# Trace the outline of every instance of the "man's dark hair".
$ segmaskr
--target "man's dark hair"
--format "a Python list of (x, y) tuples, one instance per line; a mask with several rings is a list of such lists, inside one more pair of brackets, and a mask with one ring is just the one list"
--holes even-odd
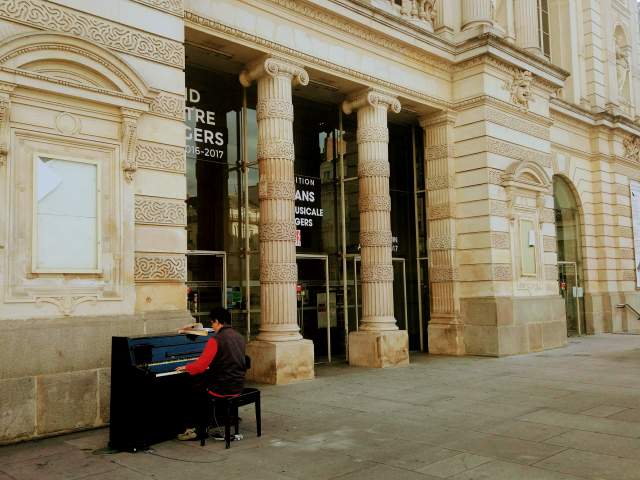
[(231, 316), (228, 310), (221, 307), (217, 307), (210, 311), (209, 317), (211, 321), (217, 320), (220, 323), (224, 325), (231, 325)]

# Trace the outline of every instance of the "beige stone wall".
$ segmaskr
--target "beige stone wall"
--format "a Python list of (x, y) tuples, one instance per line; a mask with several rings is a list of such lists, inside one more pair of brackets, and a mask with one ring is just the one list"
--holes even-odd
[[(0, 443), (103, 424), (108, 421), (110, 345), (112, 335), (130, 335), (170, 330), (187, 319), (185, 291), (186, 257), (185, 169), (183, 116), (184, 62), (182, 3), (177, 1), (50, 2), (42, 0), (11, 0), (0, 4), (0, 90), (1, 116), (0, 209), (0, 372), (3, 412), (0, 422)], [(33, 260), (34, 210), (34, 158), (36, 154), (93, 161), (99, 166), (99, 240), (100, 269), (91, 273), (38, 273)]]

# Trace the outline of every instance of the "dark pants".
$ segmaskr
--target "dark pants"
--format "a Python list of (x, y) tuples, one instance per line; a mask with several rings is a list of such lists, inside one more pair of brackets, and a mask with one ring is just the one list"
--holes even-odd
[(196, 427), (202, 420), (203, 416), (207, 415), (212, 419), (211, 426), (216, 427), (225, 425), (226, 410), (222, 408), (218, 408), (218, 412), (216, 412), (212, 400), (212, 395), (207, 391), (213, 388), (197, 376), (189, 377), (190, 382), (185, 394), (182, 408), (183, 414), (183, 422), (184, 429)]

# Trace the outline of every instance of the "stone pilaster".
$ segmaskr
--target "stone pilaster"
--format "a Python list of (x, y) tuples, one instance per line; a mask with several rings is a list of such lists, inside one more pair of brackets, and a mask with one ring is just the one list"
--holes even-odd
[(522, 48), (536, 54), (541, 55), (539, 25), (538, 0), (517, 0), (515, 3), (514, 13), (516, 34), (516, 44)]
[(240, 81), (245, 87), (257, 80), (257, 104), (258, 138), (257, 155), (259, 163), (260, 237), (260, 289), (261, 323), (257, 339), (248, 345), (247, 350), (252, 359), (252, 368), (248, 373), (250, 379), (271, 383), (286, 383), (297, 380), (313, 378), (313, 344), (300, 335), (296, 314), (296, 297), (297, 267), (296, 262), (294, 204), (295, 197), (292, 83), (308, 85), (308, 73), (303, 68), (278, 58), (264, 57), (249, 66), (240, 75)]
[(360, 233), (361, 260), (362, 304), (363, 315), (358, 332), (352, 332), (349, 337), (349, 362), (354, 365), (380, 367), (408, 364), (408, 336), (406, 331), (399, 331), (394, 317), (391, 219), (390, 215), (391, 203), (389, 192), (389, 174), (387, 113), (389, 109), (396, 113), (400, 112), (400, 103), (396, 98), (375, 90), (364, 90), (343, 102), (343, 111), (348, 114), (357, 109), (357, 121)]
[(493, 26), (495, 15), (495, 0), (463, 0), (462, 5), (462, 30), (467, 30), (481, 25), (485, 25), (491, 27)]
[(428, 329), (429, 351), (436, 354), (446, 354), (463, 355), (465, 351), (462, 322), (460, 316), (460, 298), (458, 280), (458, 264), (456, 256), (456, 213), (455, 168), (453, 147), (455, 116), (451, 113), (446, 112), (421, 118), (420, 123), (424, 130), (426, 184), (427, 190), (429, 277), (431, 297), (430, 321)]

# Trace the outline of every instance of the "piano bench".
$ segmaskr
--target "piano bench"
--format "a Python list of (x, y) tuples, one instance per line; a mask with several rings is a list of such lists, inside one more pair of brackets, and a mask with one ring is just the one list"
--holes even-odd
[[(241, 394), (231, 397), (217, 397), (209, 395), (210, 405), (216, 409), (221, 406), (221, 410), (216, 411), (225, 413), (225, 449), (230, 448), (231, 434), (230, 434), (232, 418), (234, 422), (234, 433), (238, 435), (239, 429), (238, 408), (245, 405), (254, 404), (256, 420), (257, 437), (261, 437), (261, 419), (260, 390), (253, 388), (244, 388)], [(210, 422), (209, 413), (207, 410), (203, 416), (202, 422), (198, 429), (197, 428), (201, 446), (204, 446), (207, 438), (207, 429)]]

